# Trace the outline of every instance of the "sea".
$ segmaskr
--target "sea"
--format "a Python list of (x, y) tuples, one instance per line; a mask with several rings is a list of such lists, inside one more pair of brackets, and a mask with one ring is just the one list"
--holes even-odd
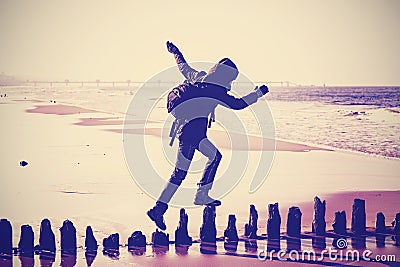
[(276, 134), (277, 138), (289, 139), (311, 144), (321, 145), (341, 150), (354, 151), (379, 156), (394, 158), (400, 158), (400, 87), (342, 87), (300, 87), (272, 88), (268, 100), (274, 115)]
[[(320, 87), (308, 86), (299, 87), (291, 86), (287, 87), (271, 86), (270, 91), (261, 101), (266, 101), (274, 123), (268, 123), (268, 127), (274, 127), (274, 134), (277, 139), (287, 140), (339, 150), (350, 151), (367, 154), (374, 156), (400, 159), (400, 87), (377, 86), (373, 87), (351, 86)], [(39, 100), (54, 103), (76, 105), (109, 113), (120, 118), (124, 118), (130, 105), (138, 90), (143, 90), (142, 84), (124, 85), (119, 84), (115, 85), (98, 83), (98, 85), (65, 84), (61, 85), (40, 84), (35, 86), (4, 86), (0, 88), (0, 95), (7, 94), (7, 97), (22, 97), (28, 100)], [(157, 92), (169, 92), (171, 85), (157, 84)], [(234, 94), (242, 95), (252, 90), (245, 90), (234, 86), (232, 90)], [(245, 121), (251, 134), (256, 122), (250, 118)], [(154, 93), (141, 101), (155, 101)], [(150, 85), (147, 92), (153, 92)], [(164, 100), (160, 102), (162, 108)]]

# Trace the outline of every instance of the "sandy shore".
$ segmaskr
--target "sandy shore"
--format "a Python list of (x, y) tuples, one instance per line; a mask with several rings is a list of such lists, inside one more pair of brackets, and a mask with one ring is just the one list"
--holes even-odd
[[(84, 232), (87, 225), (91, 225), (99, 242), (111, 233), (119, 232), (121, 243), (125, 244), (128, 237), (135, 230), (142, 230), (149, 241), (154, 225), (144, 215), (146, 210), (153, 205), (154, 200), (140, 190), (131, 177), (124, 161), (121, 132), (124, 117), (112, 115), (85, 108), (57, 103), (40, 103), (36, 101), (15, 101), (11, 98), (1, 101), (6, 105), (0, 105), (2, 124), (2, 137), (0, 141), (2, 152), (0, 190), (0, 217), (12, 221), (14, 247), (18, 243), (20, 225), (30, 223), (35, 233), (35, 245), (38, 240), (40, 220), (47, 217), (51, 220), (58, 244), (60, 236), (58, 229), (66, 218), (72, 220), (77, 229), (79, 247), (84, 244)], [(351, 220), (351, 205), (354, 197), (366, 199), (367, 226), (374, 226), (377, 211), (385, 212), (387, 226), (399, 211), (400, 189), (400, 161), (358, 154), (338, 152), (292, 142), (278, 141), (276, 154), (270, 174), (259, 190), (252, 194), (247, 193), (252, 174), (252, 161), (242, 180), (223, 200), (223, 205), (217, 209), (217, 224), (218, 236), (222, 236), (230, 213), (236, 215), (239, 235), (243, 235), (243, 226), (247, 222), (249, 205), (254, 203), (259, 212), (259, 235), (266, 233), (267, 207), (269, 203), (279, 202), (282, 219), (282, 231), (285, 231), (287, 209), (294, 205), (299, 206), (303, 212), (302, 225), (303, 231), (311, 231), (313, 197), (317, 195), (327, 201), (327, 228), (331, 229), (334, 211), (346, 210), (348, 226)], [(192, 266), (217, 266), (229, 264), (248, 265), (265, 265), (253, 256), (228, 256), (222, 245), (217, 248), (218, 255), (201, 255), (197, 245), (193, 245), (186, 256), (176, 255), (172, 246), (167, 254), (156, 255), (149, 246), (144, 256), (132, 256), (123, 247), (118, 261), (99, 254), (92, 266), (129, 266), (133, 265)], [(202, 211), (198, 208), (187, 209), (189, 216), (189, 234), (198, 240)], [(171, 206), (165, 217), (170, 238), (174, 240), (174, 231), (177, 226), (179, 209)], [(145, 130), (150, 143), (158, 144), (162, 131), (155, 120), (154, 126)], [(213, 130), (209, 135), (221, 149), (223, 154), (229, 154), (230, 145), (223, 142), (223, 134)], [(386, 248), (378, 253), (394, 253), (400, 261), (400, 249), (393, 246), (388, 237)], [(250, 145), (252, 155), (261, 149), (269, 149), (258, 145), (260, 141), (254, 137)], [(141, 138), (143, 121), (131, 120), (138, 128), (134, 134)], [(79, 251), (76, 266), (86, 266), (83, 252)], [(166, 179), (172, 170), (171, 166), (158, 170)], [(377, 263), (361, 262), (347, 265), (382, 266)], [(195, 175), (184, 180), (189, 184), (197, 182), (199, 178)], [(288, 264), (274, 260), (273, 265), (284, 266)], [(24, 159), (29, 164), (23, 168), (18, 164)], [(15, 267), (20, 265), (19, 257), (14, 257)], [(221, 171), (228, 165), (223, 159)], [(237, 253), (247, 255), (242, 247)], [(371, 240), (368, 246), (377, 249)], [(58, 255), (55, 265), (61, 261)], [(242, 149), (239, 145), (232, 149)], [(264, 247), (262, 241), (258, 247)]]

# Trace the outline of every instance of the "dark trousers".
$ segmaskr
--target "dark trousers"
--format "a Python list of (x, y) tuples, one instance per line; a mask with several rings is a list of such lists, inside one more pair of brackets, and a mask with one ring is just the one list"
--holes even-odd
[(180, 140), (179, 143), (178, 153), (175, 168), (170, 178), (168, 183), (162, 192), (160, 196), (158, 201), (165, 203), (169, 203), (169, 202), (176, 191), (186, 177), (189, 168), (195, 152), (197, 150), (209, 159), (208, 160), (202, 178), (198, 184), (199, 188), (206, 190), (210, 190), (212, 186), (216, 173), (217, 169), (222, 158), (222, 156), (218, 149), (210, 142), (208, 138), (204, 138), (199, 142), (195, 142), (187, 140)]

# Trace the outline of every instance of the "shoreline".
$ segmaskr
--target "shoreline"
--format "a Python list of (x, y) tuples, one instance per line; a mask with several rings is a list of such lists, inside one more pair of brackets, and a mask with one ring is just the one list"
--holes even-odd
[[(25, 102), (33, 101), (32, 103), (46, 102), (46, 105), (35, 105), (35, 108), (26, 110), (26, 112), (39, 114), (66, 115), (75, 115), (83, 113), (92, 113), (96, 114), (100, 113), (107, 114), (111, 114), (107, 112), (97, 110), (89, 109), (82, 106), (65, 104), (61, 103), (56, 105), (47, 103), (47, 101), (33, 99), (35, 100), (20, 100)], [(299, 147), (293, 151), (297, 151), (317, 150), (336, 151), (346, 153), (353, 153), (361, 155), (392, 160), (400, 160), (400, 158), (386, 156), (374, 153), (368, 153), (360, 151), (329, 146), (321, 144), (317, 144), (281, 138), (275, 138), (276, 142), (281, 144), (284, 146), (289, 143)], [(125, 115), (121, 117), (99, 118), (81, 118), (80, 121), (75, 123), (75, 125), (84, 126), (93, 126), (116, 125), (124, 126), (125, 116), (127, 114), (122, 114)], [(261, 141), (256, 140), (261, 137), (253, 134), (249, 134), (250, 139), (257, 143)], [(118, 133), (118, 129), (106, 129), (110, 131)], [(255, 150), (254, 145), (250, 144), (250, 150)], [(156, 136), (162, 136), (158, 133), (149, 133)], [(135, 128), (135, 134), (141, 134)], [(92, 119), (98, 122), (87, 122)], [(142, 124), (138, 121), (132, 124)], [(230, 148), (225, 143), (224, 148)], [(282, 151), (290, 151), (290, 149), (285, 149)], [(120, 119), (117, 121), (113, 121), (113, 119)], [(153, 124), (155, 121), (151, 121)], [(212, 131), (217, 132), (214, 130), (210, 130)]]

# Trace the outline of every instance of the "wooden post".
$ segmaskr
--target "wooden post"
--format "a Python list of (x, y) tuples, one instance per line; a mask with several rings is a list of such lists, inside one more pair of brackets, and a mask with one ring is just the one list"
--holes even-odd
[(365, 200), (355, 198), (354, 201), (352, 208), (352, 214), (351, 229), (354, 234), (354, 237), (352, 237), (352, 246), (355, 248), (365, 248), (366, 246), (366, 240), (365, 236), (363, 236), (366, 232), (366, 219), (365, 204)]
[(182, 208), (180, 210), (180, 217), (179, 224), (175, 232), (175, 244), (178, 245), (191, 245), (192, 243), (192, 237), (189, 236), (188, 231), (188, 216), (185, 212), (185, 210), (186, 209)]
[(140, 231), (136, 231), (132, 233), (132, 234), (128, 239), (128, 247), (145, 247), (146, 245), (146, 236)]
[(153, 246), (169, 246), (169, 234), (167, 234), (163, 232), (156, 229), (156, 232), (153, 232), (152, 235), (152, 242)]
[(119, 234), (117, 233), (115, 233), (103, 239), (103, 254), (112, 258), (117, 257), (119, 254)]
[(132, 233), (132, 234), (128, 239), (128, 250), (134, 255), (142, 255), (145, 253), (146, 249), (146, 236), (140, 231), (136, 231)]
[(216, 252), (216, 226), (215, 224), (216, 210), (215, 206), (206, 206), (203, 211), (203, 221), (202, 225), (200, 229), (200, 240), (201, 238), (200, 252), (204, 254), (215, 254)]
[(321, 202), (321, 200), (316, 196), (314, 199), (314, 218), (312, 224), (312, 232), (317, 234), (318, 235), (325, 235), (326, 231), (326, 223), (325, 219), (326, 207), (326, 201)]
[(85, 249), (86, 247), (85, 256), (87, 266), (91, 266), (93, 262), (97, 255), (97, 251), (98, 247), (97, 241), (94, 236), (91, 226), (87, 226), (86, 228), (85, 243)]
[(385, 235), (386, 231), (385, 218), (384, 214), (382, 212), (378, 212), (376, 218), (376, 226), (375, 230), (376, 236), (376, 243), (377, 247), (384, 247), (385, 245)]
[(31, 226), (27, 225), (22, 225), (21, 227), (21, 231), (20, 240), (18, 246), (19, 255), (24, 257), (28, 257), (33, 258), (34, 252), (34, 233)]
[(76, 255), (77, 244), (76, 235), (76, 230), (72, 222), (66, 219), (63, 223), (62, 227), (60, 228), (61, 236), (61, 249), (62, 253), (73, 255)]
[(169, 249), (169, 234), (164, 234), (166, 233), (159, 231), (157, 228), (155, 233), (154, 231), (152, 234), (152, 249), (155, 254), (162, 254), (166, 253)]
[(119, 235), (118, 233), (114, 233), (103, 239), (103, 244), (104, 250), (119, 250)]
[(250, 205), (250, 210), (249, 221), (246, 225), (245, 223), (245, 236), (252, 239), (256, 239), (257, 237), (257, 232), (258, 228), (257, 225), (258, 217), (258, 213), (254, 205)]
[(0, 222), (0, 254), (12, 256), (12, 227), (10, 222), (6, 219), (1, 219)]
[(302, 214), (299, 208), (297, 207), (290, 207), (288, 212), (287, 227), (287, 235), (293, 237), (300, 237), (301, 227), (301, 220)]
[(345, 211), (337, 211), (339, 212), (335, 212), (335, 219), (333, 224), (332, 224), (334, 232), (341, 235), (345, 235), (347, 233), (346, 228), (346, 215)]
[(87, 251), (97, 251), (98, 247), (97, 241), (95, 237), (94, 236), (93, 231), (91, 227), (92, 226), (87, 226), (86, 230), (85, 241), (85, 247)]
[(228, 217), (228, 223), (227, 227), (224, 232), (224, 237), (226, 241), (237, 241), (239, 240), (237, 231), (236, 226), (236, 219), (235, 215), (231, 214)]
[(201, 241), (210, 242), (216, 242), (216, 226), (215, 224), (216, 210), (214, 206), (207, 206), (204, 208), (203, 215), (203, 223), (200, 229), (200, 237)]
[(227, 227), (224, 232), (224, 246), (225, 250), (230, 251), (236, 251), (237, 249), (239, 239), (236, 226), (236, 219), (235, 215), (231, 214), (228, 217), (228, 223)]
[(288, 212), (287, 223), (287, 228), (286, 226), (287, 232), (287, 248), (289, 251), (294, 250), (300, 250), (301, 246), (301, 241), (300, 237), (301, 229), (301, 220), (302, 214), (299, 208), (297, 207), (290, 207)]
[(56, 250), (55, 241), (55, 236), (51, 228), (51, 224), (49, 220), (44, 218), (41, 222), (40, 231), (39, 242), (39, 246), (40, 252), (50, 253), (55, 254)]
[(268, 205), (269, 215), (267, 223), (267, 250), (269, 251), (273, 250), (277, 251), (280, 250), (280, 231), (281, 219), (279, 211), (278, 203), (274, 203), (276, 204), (270, 204)]
[(392, 238), (395, 242), (395, 246), (400, 246), (400, 213), (397, 213), (395, 219), (392, 223), (393, 227), (393, 232), (394, 236), (392, 236)]
[(351, 230), (352, 230), (354, 234), (359, 235), (365, 234), (366, 230), (366, 219), (365, 204), (365, 200), (355, 198), (354, 201), (352, 208), (352, 215)]
[[(339, 212), (335, 212), (335, 220), (333, 224), (332, 224), (334, 232), (335, 233), (341, 235), (346, 235), (347, 232), (346, 227), (347, 222), (346, 221), (346, 215), (345, 211), (337, 211)], [(338, 247), (338, 242), (339, 238), (334, 238), (332, 244), (334, 247)]]
[(316, 236), (312, 238), (312, 244), (313, 248), (322, 249), (326, 248), (326, 238), (325, 240), (326, 226), (325, 216), (326, 210), (326, 201), (321, 202), (320, 198), (316, 196), (314, 199), (314, 213), (312, 225), (312, 231)]

